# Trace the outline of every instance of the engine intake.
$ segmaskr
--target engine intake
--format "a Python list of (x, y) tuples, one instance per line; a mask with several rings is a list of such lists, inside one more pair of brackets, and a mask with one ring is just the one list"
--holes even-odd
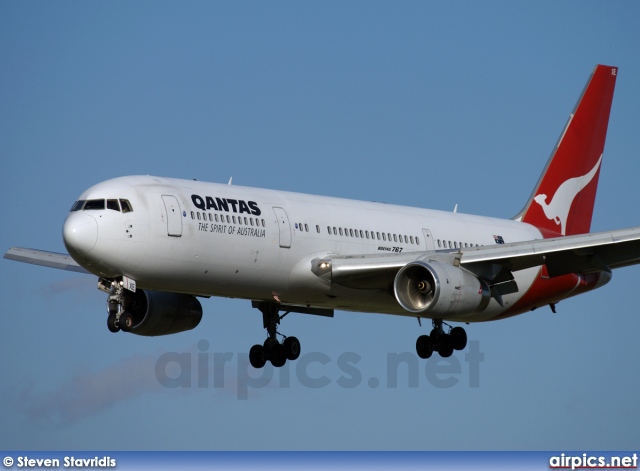
[(172, 334), (193, 329), (198, 325), (202, 317), (202, 308), (200, 302), (192, 295), (146, 290), (139, 290), (134, 293), (128, 293), (124, 301), (124, 311), (133, 316), (133, 325), (127, 330), (136, 335), (149, 336), (156, 336)]
[(426, 262), (418, 260), (409, 263), (399, 270), (394, 281), (394, 294), (399, 304), (406, 310), (413, 313), (429, 313), (429, 317), (441, 318), (462, 316), (483, 311), (488, 305), (491, 299), (491, 294), (487, 283), (465, 270), (455, 266), (436, 262)]

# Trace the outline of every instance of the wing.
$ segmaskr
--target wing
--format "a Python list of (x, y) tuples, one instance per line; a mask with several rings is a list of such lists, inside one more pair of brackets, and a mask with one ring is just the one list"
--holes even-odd
[[(627, 229), (555, 238), (534, 240), (514, 243), (443, 251), (377, 255), (341, 256), (332, 256), (317, 260), (313, 267), (313, 272), (324, 279), (346, 287), (364, 289), (388, 289), (393, 283), (395, 275), (405, 264), (417, 260), (433, 260), (462, 267), (493, 285), (513, 283), (512, 272), (538, 266), (546, 265), (549, 276), (554, 277), (570, 273), (586, 274), (600, 272), (640, 263), (640, 227)], [(507, 287), (503, 285), (502, 294), (514, 289), (514, 285)]]
[(12, 247), (4, 254), (4, 258), (17, 261), (59, 269), (77, 272), (80, 273), (89, 274), (91, 273), (82, 267), (68, 254), (44, 251), (40, 250), (16, 247)]
[(477, 267), (496, 264), (511, 271), (515, 271), (545, 264), (550, 277), (572, 273), (585, 274), (611, 270), (640, 263), (640, 227), (612, 231), (530, 241), (486, 247), (481, 250), (472, 249), (463, 253), (461, 264), (472, 272)]

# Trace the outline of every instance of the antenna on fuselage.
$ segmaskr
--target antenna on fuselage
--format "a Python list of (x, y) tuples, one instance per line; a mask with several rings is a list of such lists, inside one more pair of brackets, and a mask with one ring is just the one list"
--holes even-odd
[(457, 213), (457, 210), (458, 206), (456, 203), (453, 211), (453, 213)]
[(232, 185), (232, 178), (234, 177), (230, 177), (229, 182), (228, 180), (228, 185)]

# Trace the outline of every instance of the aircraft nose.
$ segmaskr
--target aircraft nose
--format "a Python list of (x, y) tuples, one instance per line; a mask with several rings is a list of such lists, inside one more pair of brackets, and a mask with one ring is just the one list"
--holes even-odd
[(96, 245), (98, 233), (98, 227), (95, 218), (83, 212), (72, 212), (67, 217), (63, 226), (63, 240), (66, 247), (72, 257), (76, 256), (86, 256)]

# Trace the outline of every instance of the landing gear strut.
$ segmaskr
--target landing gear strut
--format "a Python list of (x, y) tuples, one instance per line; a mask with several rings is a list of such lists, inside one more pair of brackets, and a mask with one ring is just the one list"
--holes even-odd
[(122, 283), (107, 281), (109, 280), (99, 279), (98, 289), (109, 294), (107, 301), (107, 310), (108, 314), (107, 321), (107, 326), (110, 332), (116, 333), (121, 330), (125, 332), (130, 332), (136, 324), (134, 314), (138, 308), (136, 301), (132, 297), (125, 294), (125, 289)]
[(124, 288), (117, 283), (112, 283), (108, 289), (105, 285), (106, 280), (100, 280), (98, 288), (104, 291), (108, 292), (109, 296), (107, 302), (107, 309), (108, 315), (107, 322), (107, 326), (110, 332), (115, 333), (121, 330), (120, 321), (121, 316), (124, 310), (124, 296), (123, 294)]
[[(287, 360), (295, 360), (299, 357), (301, 349), (299, 340), (295, 337), (287, 337), (277, 331), (277, 326), (280, 322), (288, 313), (288, 312), (280, 316), (279, 313), (280, 304), (272, 302), (262, 302), (257, 305), (263, 316), (263, 323), (268, 335), (263, 345), (256, 344), (250, 349), (249, 358), (251, 365), (255, 368), (262, 368), (269, 361), (276, 367), (283, 367)], [(278, 341), (278, 335), (284, 339), (282, 343)]]
[(416, 342), (416, 351), (419, 357), (425, 359), (430, 357), (435, 350), (444, 358), (451, 356), (454, 350), (462, 350), (466, 347), (467, 341), (466, 331), (461, 327), (456, 327), (452, 328), (446, 324), (449, 328), (449, 332), (445, 333), (443, 327), (444, 322), (440, 319), (433, 319), (433, 329), (429, 335), (421, 335)]

